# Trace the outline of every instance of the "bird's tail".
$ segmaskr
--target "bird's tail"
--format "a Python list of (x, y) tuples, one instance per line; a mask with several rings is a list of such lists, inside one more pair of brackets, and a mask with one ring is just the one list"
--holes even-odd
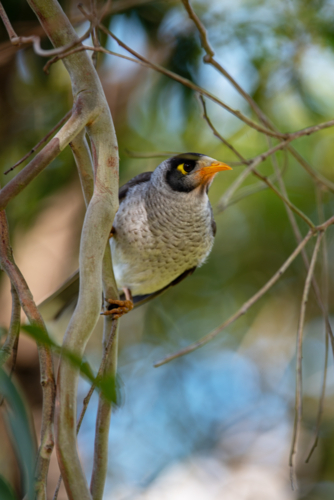
[(79, 291), (79, 270), (78, 270), (73, 274), (51, 295), (38, 305), (40, 311), (45, 321), (50, 321), (56, 319), (71, 305), (75, 305), (78, 297)]
[[(79, 290), (79, 270), (78, 270), (73, 274), (64, 282), (62, 286), (46, 299), (38, 306), (41, 313), (45, 321), (50, 321), (59, 318), (65, 310), (71, 306), (74, 308), (78, 298)], [(165, 292), (170, 287), (175, 285), (181, 281), (187, 276), (192, 274), (196, 268), (195, 267), (184, 272), (175, 280), (165, 287), (151, 294), (134, 296), (133, 298), (134, 308), (136, 308), (144, 304)], [(124, 300), (125, 298), (124, 294), (121, 294), (119, 299)], [(101, 296), (101, 310), (103, 305)]]

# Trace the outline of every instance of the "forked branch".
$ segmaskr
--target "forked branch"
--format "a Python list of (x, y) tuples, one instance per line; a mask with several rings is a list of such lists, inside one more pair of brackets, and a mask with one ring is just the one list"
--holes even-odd
[(196, 350), (212, 340), (225, 329), (248, 311), (250, 307), (254, 305), (280, 278), (299, 254), (314, 234), (325, 231), (330, 225), (334, 224), (334, 215), (322, 224), (310, 230), (285, 262), (265, 285), (245, 303), (229, 318), (221, 325), (214, 330), (197, 341), (191, 344), (185, 348), (176, 352), (176, 353), (169, 355), (154, 364), (155, 367), (158, 367), (180, 357)]

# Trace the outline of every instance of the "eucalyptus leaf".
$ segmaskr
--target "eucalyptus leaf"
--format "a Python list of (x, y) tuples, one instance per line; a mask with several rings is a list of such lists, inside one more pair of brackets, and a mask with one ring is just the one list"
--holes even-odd
[(115, 377), (108, 376), (104, 377), (95, 377), (92, 368), (86, 360), (81, 358), (76, 354), (68, 350), (63, 348), (51, 339), (42, 328), (37, 325), (23, 325), (22, 329), (38, 342), (50, 347), (54, 352), (60, 355), (72, 364), (72, 365), (80, 370), (81, 374), (93, 384), (95, 384), (96, 388), (100, 391), (106, 400), (117, 405), (117, 394)]
[[(34, 473), (35, 457), (36, 451), (27, 413), (25, 407), (24, 403), (18, 391), (13, 382), (5, 372), (4, 370), (0, 369), (0, 392), (7, 404), (8, 411), (5, 415), (6, 424), (10, 430), (12, 441), (15, 448), (21, 470), (23, 477), (23, 487), (28, 500), (34, 500)], [(1, 488), (5, 488), (5, 482), (0, 483), (0, 493), (2, 493)], [(0, 495), (1, 500), (8, 497)], [(16, 498), (12, 496), (7, 498)], [(9, 491), (7, 487), (7, 492)]]
[(14, 492), (12, 488), (3, 477), (4, 476), (0, 476), (0, 496), (1, 500), (17, 500), (17, 497)]

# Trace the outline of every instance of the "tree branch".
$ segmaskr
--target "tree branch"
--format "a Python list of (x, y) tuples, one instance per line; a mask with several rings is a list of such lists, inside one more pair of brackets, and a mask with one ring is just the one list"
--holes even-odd
[(70, 144), (77, 168), (85, 201), (87, 207), (93, 195), (94, 187), (94, 183), (92, 161), (91, 155), (87, 141), (86, 136), (86, 129), (83, 129), (73, 140)]
[[(208, 40), (206, 30), (203, 24), (198, 17), (190, 4), (189, 0), (181, 0), (190, 18), (194, 23), (199, 32), (201, 40), (202, 46), (206, 52), (206, 54), (203, 59), (204, 63), (210, 64), (220, 73), (227, 78), (227, 79), (238, 92), (247, 102), (264, 125), (273, 131), (278, 131), (272, 123), (259, 107), (250, 95), (245, 92), (242, 88), (232, 77), (214, 58), (214, 52)], [(317, 183), (325, 186), (333, 192), (334, 192), (334, 183), (324, 177), (313, 169), (299, 153), (289, 144), (286, 148)], [(301, 137), (303, 135), (307, 135), (315, 131), (316, 126), (298, 132), (286, 135), (285, 140), (290, 136), (294, 136), (293, 138)], [(325, 128), (328, 126), (333, 126), (334, 121), (332, 120), (324, 124), (320, 124), (321, 129)], [(299, 133), (302, 135), (294, 135)]]
[[(99, 396), (99, 402), (96, 423), (94, 450), (94, 458), (93, 469), (90, 488), (93, 500), (102, 500), (107, 471), (108, 459), (108, 442), (109, 430), (112, 408), (112, 404), (104, 399), (101, 393)], [(113, 323), (110, 316), (105, 316), (104, 321), (103, 344), (105, 355), (105, 363), (103, 367), (102, 376), (107, 377), (114, 383), (116, 382), (117, 370), (118, 344), (118, 321), (114, 330)], [(114, 284), (115, 280), (111, 263), (111, 251), (108, 243), (104, 256), (103, 263), (103, 281), (104, 297), (116, 299), (118, 298), (117, 288)]]
[(21, 164), (28, 158), (38, 150), (40, 146), (48, 140), (50, 136), (66, 122), (70, 117), (72, 113), (72, 111), (70, 111), (43, 137), (26, 155), (25, 155), (17, 162), (10, 168), (6, 171), (3, 173), (6, 175), (10, 172), (14, 170), (15, 168)]
[(189, 80), (178, 75), (157, 64), (151, 62), (125, 44), (106, 28), (100, 24), (99, 27), (102, 31), (113, 38), (119, 45), (141, 61), (149, 65), (153, 69), (175, 80), (189, 88), (207, 97), (214, 102), (218, 104), (229, 112), (254, 129), (260, 132), (274, 137), (285, 138), (286, 135), (279, 132), (274, 132), (257, 124), (248, 118), (239, 111), (232, 108), (227, 105), (215, 96), (206, 90), (198, 86)]
[(88, 38), (95, 27), (92, 23), (89, 29), (79, 38), (61, 47), (49, 50), (42, 49), (41, 45), (41, 41), (39, 36), (34, 35), (27, 37), (22, 36), (18, 36), (13, 28), (7, 15), (0, 1), (0, 16), (4, 24), (12, 44), (18, 46), (26, 44), (32, 44), (34, 50), (37, 55), (44, 57), (51, 57), (66, 51), (81, 43), (83, 41)]
[[(74, 112), (70, 120), (72, 126), (71, 133), (66, 133), (66, 142), (57, 144), (58, 150), (72, 141), (79, 132), (86, 126), (90, 138), (94, 163), (94, 192), (86, 213), (80, 245), (80, 290), (78, 302), (64, 338), (63, 347), (82, 357), (86, 344), (97, 321), (101, 306), (102, 281), (102, 260), (114, 216), (118, 206), (118, 151), (116, 138), (109, 110), (100, 81), (92, 63), (86, 52), (79, 52), (63, 58), (64, 64), (70, 75), (74, 100)], [(60, 363), (57, 390), (58, 405), (56, 418), (57, 455), (69, 499), (91, 500), (85, 476), (82, 470), (76, 447), (76, 396), (79, 373), (63, 358)], [(28, 0), (50, 40), (56, 48), (79, 41), (75, 31), (56, 0)], [(61, 130), (51, 142), (57, 141)]]
[[(41, 443), (36, 468), (35, 488), (36, 487), (38, 500), (46, 500), (46, 486), (49, 464), (54, 444), (53, 431), (54, 402), (55, 398), (55, 384), (54, 380), (52, 356), (49, 347), (39, 344), (38, 345), (40, 363), (41, 381), (43, 395), (42, 421), (41, 432)], [(47, 334), (43, 320), (33, 300), (32, 295), (24, 278), (15, 263), (10, 245), (7, 219), (4, 210), (0, 210), (0, 258), (2, 267), (8, 275), (11, 282), (15, 288), (20, 301), (21, 306), (29, 320), (30, 323), (37, 325)]]
[(309, 292), (317, 258), (322, 238), (324, 233), (321, 230), (318, 234), (316, 243), (305, 282), (301, 305), (297, 337), (297, 351), (296, 374), (296, 389), (295, 412), (295, 417), (292, 441), (289, 459), (289, 464), (291, 468), (291, 477), (293, 477), (294, 461), (294, 457), (297, 451), (296, 445), (297, 446), (302, 416), (302, 351), (303, 335), (305, 319), (306, 307), (308, 300)]
[(12, 303), (12, 311), (10, 325), (7, 335), (6, 339), (0, 350), (0, 370), (6, 362), (14, 352), (15, 345), (19, 336), (21, 321), (20, 322), (21, 307), (19, 299), (17, 292), (15, 288), (12, 283), (11, 287)]
[(227, 327), (247, 312), (249, 308), (261, 298), (280, 278), (293, 261), (299, 254), (313, 235), (313, 231), (311, 229), (302, 241), (279, 269), (267, 283), (262, 288), (240, 307), (238, 311), (234, 314), (220, 326), (199, 340), (185, 348), (173, 354), (167, 356), (163, 359), (155, 363), (153, 367), (158, 367), (186, 354), (187, 354), (201, 347), (212, 340)]
[[(96, 376), (96, 380), (101, 380), (105, 375), (105, 370), (112, 348), (115, 338), (117, 335), (117, 320), (115, 320), (111, 326), (111, 331), (106, 346), (104, 343), (104, 352), (103, 356), (98, 372)], [(94, 392), (96, 387), (96, 383), (91, 385), (90, 389), (85, 397), (83, 401), (83, 405), (77, 424), (76, 430), (77, 434), (79, 433), (83, 419), (87, 410), (89, 403)], [(62, 476), (60, 475), (56, 489), (52, 500), (57, 500), (58, 495), (60, 487), (62, 480)], [(108, 317), (108, 322), (110, 325), (110, 317)], [(108, 439), (105, 441), (108, 442)]]
[(72, 116), (55, 136), (35, 157), (29, 164), (25, 167), (10, 181), (0, 190), (0, 210), (5, 208), (11, 200), (15, 197), (45, 168), (56, 158), (59, 154), (75, 137), (86, 124), (88, 118), (93, 116), (90, 110), (84, 113), (82, 109), (85, 99), (81, 93), (78, 97)]

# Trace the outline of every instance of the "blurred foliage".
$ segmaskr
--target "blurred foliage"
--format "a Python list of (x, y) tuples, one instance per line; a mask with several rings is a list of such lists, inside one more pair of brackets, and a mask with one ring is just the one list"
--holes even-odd
[[(241, 429), (261, 433), (285, 422), (290, 431), (293, 419), (294, 358), (289, 349), (280, 348), (286, 327), (289, 347), (293, 352), (295, 339), (295, 322), (289, 320), (290, 306), (298, 311), (306, 273), (301, 258), (296, 260), (272, 290), (210, 346), (182, 361), (153, 373), (150, 365), (166, 353), (184, 346), (219, 325), (266, 282), (295, 248), (295, 240), (282, 201), (268, 189), (240, 201), (216, 216), (218, 231), (214, 249), (207, 263), (192, 276), (147, 306), (144, 311), (135, 311), (122, 321), (120, 366), (127, 393), (127, 407), (116, 415), (110, 444), (117, 448), (111, 473), (140, 485), (140, 474), (148, 478), (145, 484), (149, 484), (167, 464), (198, 452), (216, 452), (222, 462), (234, 461), (239, 445), (246, 456), (250, 445), (236, 441), (233, 452), (222, 442), (235, 432), (223, 407), (229, 403), (231, 418), (240, 409)], [(334, 5), (332, 0), (239, 0), (226, 1), (193, 1), (193, 6), (207, 28), (217, 59), (252, 97), (281, 131), (292, 131), (331, 119), (334, 111), (333, 91), (334, 79)], [(198, 151), (227, 162), (237, 160), (229, 149), (215, 138), (202, 118), (202, 110), (192, 92), (170, 79), (114, 57), (98, 55), (98, 67), (114, 119), (118, 136), (121, 163), (120, 174), (121, 184), (141, 171), (152, 170), (161, 160), (128, 158), (126, 150), (154, 153), (162, 151)], [(45, 61), (35, 55), (30, 48), (8, 51), (7, 35), (0, 26), (0, 150), (1, 172), (5, 171), (36, 144), (71, 107), (71, 91), (68, 77), (60, 62), (53, 66), (48, 77), (41, 71)], [(218, 72), (202, 62), (203, 52), (197, 32), (179, 2), (156, 0), (105, 18), (104, 23), (126, 43), (149, 58), (204, 87), (233, 107), (255, 118), (248, 105)], [(7, 209), (12, 232), (29, 231), (51, 196), (78, 179), (71, 153), (68, 147)], [(332, 374), (328, 380), (328, 390), (317, 458), (309, 466), (308, 472), (299, 471), (302, 487), (296, 498), (326, 500), (333, 496), (334, 436), (332, 420), (334, 383)], [(311, 291), (307, 315), (308, 328), (305, 343), (305, 390), (307, 394), (304, 428), (308, 445), (315, 423), (323, 359), (323, 325)], [(217, 129), (248, 159), (269, 148), (265, 138), (208, 100), (208, 113)], [(334, 153), (333, 128), (294, 141), (295, 148), (315, 169), (334, 182), (333, 157)], [(290, 154), (284, 176), (290, 199), (315, 222), (319, 221), (314, 182)], [(8, 1), (3, 3), (19, 35), (39, 25), (24, 0)], [(213, 207), (244, 167), (235, 166), (233, 171), (218, 176), (209, 191)], [(327, 239), (329, 258), (329, 308), (333, 313), (333, 229), (329, 229)], [(124, 449), (116, 433), (124, 439), (128, 434), (129, 448), (138, 441), (137, 470)], [(325, 189), (321, 194), (325, 218), (334, 214), (334, 195)], [(257, 337), (252, 330), (275, 300), (277, 304)], [(82, 447), (86, 447), (87, 435), (94, 428), (92, 411), (88, 416)], [(75, 2), (63, 0), (62, 5), (72, 17), (78, 14)], [(269, 158), (259, 168), (264, 175), (271, 175), (274, 169)], [(101, 42), (113, 51), (124, 53), (115, 43), (101, 36)], [(282, 152), (275, 157), (281, 168), (287, 160)], [(147, 434), (154, 426), (149, 444), (142, 437), (142, 427)], [(249, 176), (244, 185), (250, 186), (259, 181)], [(298, 225), (304, 235), (308, 227), (299, 219)], [(15, 175), (15, 171), (1, 179), (2, 185)], [(320, 281), (322, 269), (320, 261), (315, 272)], [(165, 443), (169, 435), (174, 445), (174, 451)], [(310, 242), (306, 251), (310, 255), (314, 242)], [(308, 389), (316, 376), (316, 389)], [(175, 446), (185, 438), (185, 448)], [(81, 34), (87, 25), (76, 27)], [(43, 48), (51, 46), (44, 37)], [(184, 409), (184, 392), (188, 407)], [(333, 368), (330, 356), (329, 371)]]
[(4, 500), (16, 500), (17, 498), (13, 490), (9, 484), (0, 476), (0, 491), (1, 499)]
[(96, 387), (96, 388), (103, 396), (108, 401), (118, 406), (120, 398), (117, 392), (117, 383), (115, 379), (112, 375), (107, 375), (100, 377), (95, 376), (91, 367), (86, 359), (82, 359), (76, 354), (63, 348), (51, 339), (43, 329), (36, 325), (23, 325), (22, 329), (37, 342), (42, 345), (50, 347), (53, 353), (60, 355), (68, 361), (73, 367), (78, 369), (83, 377)]
[[(19, 463), (22, 472), (23, 490), (27, 496), (27, 500), (32, 500), (34, 497), (34, 472), (35, 456), (36, 450), (33, 436), (33, 432), (28, 417), (24, 402), (18, 390), (5, 372), (1, 368), (0, 373), (0, 393), (5, 400), (7, 406), (5, 415)], [(0, 492), (3, 492), (1, 498), (5, 499), (7, 494), (8, 500), (15, 498), (10, 488), (6, 484), (1, 478), (0, 483)]]

